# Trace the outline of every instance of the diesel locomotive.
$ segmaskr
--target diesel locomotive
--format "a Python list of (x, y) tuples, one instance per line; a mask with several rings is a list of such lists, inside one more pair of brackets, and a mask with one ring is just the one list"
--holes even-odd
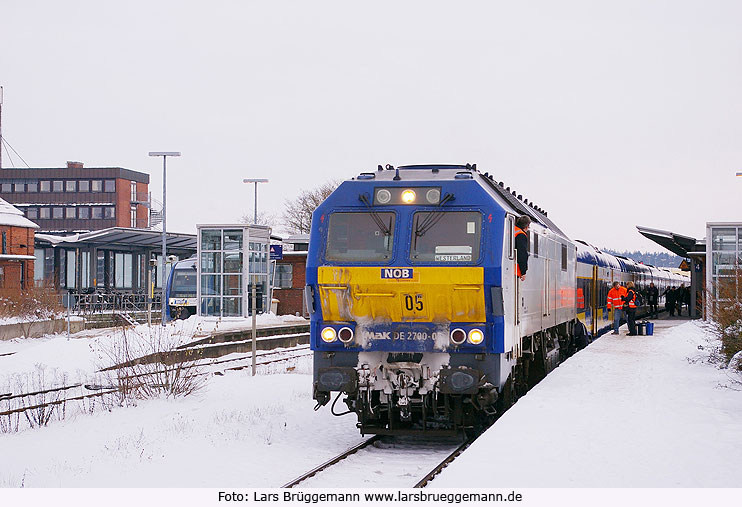
[[(680, 285), (675, 274), (605, 254), (585, 243), (570, 240), (549, 218), (548, 213), (471, 165), (422, 165), (379, 168), (343, 182), (313, 213), (307, 262), (305, 298), (311, 317), (311, 347), (314, 353), (313, 395), (318, 408), (332, 401), (332, 412), (337, 415), (356, 413), (362, 434), (454, 433), (484, 425), (569, 356), (612, 324), (605, 306), (610, 283), (631, 280), (641, 289), (652, 281), (662, 290), (667, 284)], [(516, 276), (515, 221), (524, 214), (532, 219), (528, 236), (529, 262), (525, 281)], [(336, 406), (341, 395), (347, 408), (340, 412)]]

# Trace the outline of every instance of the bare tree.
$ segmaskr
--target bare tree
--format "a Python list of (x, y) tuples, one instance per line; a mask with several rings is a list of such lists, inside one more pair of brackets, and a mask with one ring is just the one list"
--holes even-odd
[(341, 182), (337, 180), (331, 180), (315, 188), (308, 190), (302, 190), (298, 197), (284, 202), (284, 212), (282, 217), (283, 225), (290, 233), (299, 234), (304, 234), (309, 233), (311, 225), (311, 218), (312, 214), (317, 207), (339, 186)]
[[(257, 215), (257, 225), (269, 226), (274, 230), (278, 221), (276, 216), (263, 211), (259, 211)], [(241, 216), (240, 223), (251, 224), (255, 223), (255, 217), (253, 213), (248, 213)]]

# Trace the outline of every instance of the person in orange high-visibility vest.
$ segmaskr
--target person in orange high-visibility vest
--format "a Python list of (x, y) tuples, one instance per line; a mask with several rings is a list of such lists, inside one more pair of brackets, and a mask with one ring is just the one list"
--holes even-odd
[(516, 270), (516, 274), (521, 281), (525, 281), (525, 277), (528, 267), (528, 260), (529, 254), (528, 249), (529, 243), (528, 232), (531, 221), (530, 217), (523, 215), (516, 220), (515, 229)]
[(619, 330), (621, 318), (622, 318), (623, 298), (627, 292), (625, 288), (619, 284), (619, 282), (615, 281), (607, 296), (607, 306), (609, 311), (613, 309), (614, 330), (612, 334), (619, 334)]
[(627, 284), (627, 293), (624, 297), (625, 304), (629, 331), (628, 336), (633, 336), (637, 334), (636, 329), (635, 318), (637, 305), (636, 304), (636, 293), (633, 282), (629, 281)]

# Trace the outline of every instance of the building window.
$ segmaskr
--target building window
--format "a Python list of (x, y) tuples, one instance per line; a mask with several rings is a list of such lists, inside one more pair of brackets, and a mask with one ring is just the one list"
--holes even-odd
[(8, 232), (4, 231), (2, 233), (2, 254), (7, 254), (7, 233)]
[(78, 183), (74, 180), (67, 180), (65, 183), (65, 191), (68, 192), (76, 192), (76, 183)]
[(10, 183), (2, 183), (0, 190), (1, 191), (4, 193), (8, 193), (12, 192), (12, 184)]
[(14, 186), (14, 191), (17, 192), (24, 192), (25, 190), (25, 184), (23, 183), (15, 183)]
[(4, 288), (5, 287), (4, 280), (4, 268), (2, 267), (0, 267), (0, 287)]
[(76, 218), (76, 208), (74, 207), (67, 207), (65, 210), (65, 218), (69, 219), (73, 219)]
[(105, 186), (104, 191), (107, 192), (114, 192), (116, 191), (115, 186), (115, 180), (105, 180)]
[(53, 192), (62, 192), (64, 187), (64, 182), (60, 180), (55, 180), (54, 179), (52, 188)]
[(66, 280), (67, 288), (76, 288), (76, 252), (73, 250), (63, 250), (66, 254)]
[(78, 181), (78, 188), (79, 192), (89, 192), (90, 190), (90, 181), (86, 180), (80, 180), (82, 181)]
[(28, 182), (27, 185), (27, 192), (31, 192), (35, 193), (38, 192), (38, 182), (34, 182), (36, 181), (32, 182)]
[(90, 208), (86, 207), (80, 207), (78, 211), (78, 218), (81, 219), (86, 219), (90, 218)]
[(40, 181), (40, 191), (43, 192), (50, 192), (51, 190), (51, 182), (49, 181), (44, 180)]
[(131, 206), (130, 213), (130, 227), (135, 228), (137, 227), (137, 207), (135, 206)]
[(92, 180), (91, 183), (91, 188), (92, 192), (102, 192), (103, 190), (103, 184), (102, 180)]
[(131, 202), (137, 202), (137, 188), (135, 180), (130, 182), (131, 196)]
[(102, 219), (103, 217), (103, 211), (101, 207), (92, 207), (92, 218), (95, 219)]
[(64, 214), (64, 212), (63, 214), (64, 209), (60, 207), (54, 207), (52, 210), (52, 217), (55, 219), (62, 219)]
[(275, 269), (275, 273), (274, 288), (292, 288), (293, 265), (289, 264), (276, 264)]
[(41, 207), (39, 211), (39, 218), (42, 219), (47, 219), (51, 218), (51, 209), (47, 207)]
[(36, 208), (27, 208), (26, 213), (27, 218), (32, 219), (37, 219), (38, 217), (38, 209)]
[(115, 218), (115, 207), (110, 206), (112, 207), (106, 207), (104, 208), (105, 218), (107, 219), (111, 219)]

